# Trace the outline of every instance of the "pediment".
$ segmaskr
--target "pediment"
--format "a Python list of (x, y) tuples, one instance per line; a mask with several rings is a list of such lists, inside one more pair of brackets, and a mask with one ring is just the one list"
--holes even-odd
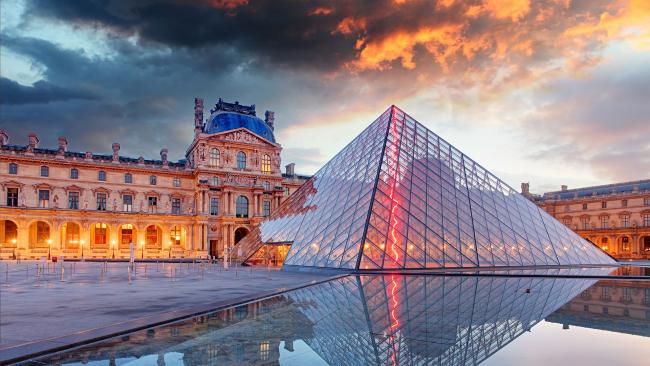
[(255, 134), (244, 128), (239, 128), (239, 129), (228, 131), (214, 135), (209, 139), (213, 140), (225, 142), (231, 142), (247, 144), (263, 146), (275, 146), (277, 145)]

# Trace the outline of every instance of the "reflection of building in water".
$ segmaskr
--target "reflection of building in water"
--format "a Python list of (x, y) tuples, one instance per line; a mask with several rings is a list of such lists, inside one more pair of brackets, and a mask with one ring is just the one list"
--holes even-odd
[(281, 296), (249, 304), (165, 326), (137, 332), (103, 342), (96, 346), (78, 349), (74, 354), (62, 354), (53, 358), (48, 363), (62, 364), (74, 362), (87, 363), (91, 361), (109, 360), (109, 365), (116, 365), (119, 360), (149, 357), (156, 354), (158, 366), (166, 365), (164, 360), (175, 354), (182, 355), (183, 364), (187, 366), (196, 365), (278, 365), (281, 341), (287, 351), (293, 352), (293, 344), (295, 340), (313, 337), (311, 323), (290, 300)]
[(319, 357), (333, 365), (395, 365), (399, 364), (454, 365), (477, 364), (486, 359), (595, 282), (589, 279), (541, 277), (529, 278), (394, 275), (390, 276), (349, 276), (290, 292), (274, 298), (177, 323), (135, 333), (122, 339), (113, 339), (41, 360), (46, 363), (83, 362), (91, 360), (111, 360), (158, 355), (161, 366), (167, 358), (177, 355), (187, 365), (219, 365), (278, 364), (281, 341), (290, 352), (295, 339), (304, 341), (318, 356), (305, 354), (304, 357)]
[(576, 326), (639, 335), (650, 337), (650, 281), (602, 280), (583, 292), (577, 297), (546, 318), (550, 322), (562, 324), (566, 327)]

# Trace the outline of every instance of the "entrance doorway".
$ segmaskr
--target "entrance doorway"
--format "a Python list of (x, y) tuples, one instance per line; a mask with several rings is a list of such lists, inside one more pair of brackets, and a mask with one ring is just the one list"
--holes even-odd
[(237, 229), (236, 230), (234, 234), (234, 244), (238, 244), (238, 242), (246, 236), (249, 232), (246, 228), (242, 227), (241, 227)]
[(210, 250), (209, 251), (209, 255), (213, 257), (219, 257), (218, 252), (217, 240), (210, 240), (209, 243), (210, 247), (209, 245)]

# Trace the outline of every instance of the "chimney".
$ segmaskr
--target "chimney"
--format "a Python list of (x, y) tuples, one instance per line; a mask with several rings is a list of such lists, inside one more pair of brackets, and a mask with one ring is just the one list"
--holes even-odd
[(529, 183), (521, 183), (521, 191), (522, 195), (527, 196), (531, 195), (530, 194), (529, 189)]
[(160, 152), (160, 156), (164, 167), (168, 167), (168, 150), (167, 148), (163, 148)]
[(195, 98), (195, 102), (194, 111), (195, 115), (194, 122), (194, 126), (195, 136), (196, 136), (201, 133), (203, 126), (203, 120), (204, 116), (203, 107), (204, 109), (203, 103), (203, 99), (201, 98)]
[(39, 147), (39, 140), (36, 134), (34, 133), (30, 133), (28, 137), (28, 145), (27, 150), (28, 152), (33, 153), (34, 149)]
[(286, 174), (291, 176), (295, 175), (295, 165), (294, 163), (290, 163), (285, 166), (286, 172)]
[(274, 130), (274, 112), (272, 111), (268, 111), (268, 109), (265, 113), (265, 120), (266, 124), (270, 127), (273, 132)]
[(0, 146), (3, 146), (8, 144), (9, 142), (9, 136), (7, 132), (3, 129), (0, 129)]
[(66, 138), (67, 137), (61, 136), (58, 139), (58, 146), (59, 152), (66, 152), (68, 149), (68, 142)]
[(568, 187), (567, 185), (561, 185), (561, 191), (567, 191)]
[(113, 163), (119, 163), (119, 156), (120, 144), (118, 143), (113, 143), (112, 146), (113, 154), (112, 159)]

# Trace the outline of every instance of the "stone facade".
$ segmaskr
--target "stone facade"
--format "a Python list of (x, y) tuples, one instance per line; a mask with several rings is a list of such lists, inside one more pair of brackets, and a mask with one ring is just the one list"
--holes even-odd
[[(257, 134), (250, 128), (233, 126), (215, 132), (206, 127), (209, 122), (203, 122), (203, 101), (197, 98), (195, 105), (195, 137), (186, 152), (186, 158), (175, 163), (167, 160), (167, 149), (161, 149), (160, 159), (129, 158), (119, 155), (120, 144), (112, 144), (112, 154), (105, 155), (88, 152), (70, 152), (66, 137), (60, 137), (57, 149), (40, 148), (37, 134), (30, 134), (27, 145), (11, 145), (6, 131), (0, 131), (0, 258), (36, 258), (57, 256), (95, 258), (129, 258), (132, 242), (137, 258), (223, 257), (225, 248), (230, 248), (260, 222), (309, 177), (294, 174), (294, 164), (287, 165), (285, 175), (280, 170), (281, 145)], [(220, 101), (210, 117), (223, 113), (239, 116), (239, 105)], [(254, 106), (242, 106), (251, 122), (273, 126), (273, 113), (267, 113), (267, 122), (256, 118)]]
[[(617, 259), (650, 259), (650, 180), (639, 181), (573, 189), (563, 186), (560, 191), (548, 192), (540, 196), (528, 194), (528, 198), (535, 202), (550, 214), (580, 235), (598, 246)], [(522, 186), (522, 191), (527, 191), (527, 187), (525, 182)]]

